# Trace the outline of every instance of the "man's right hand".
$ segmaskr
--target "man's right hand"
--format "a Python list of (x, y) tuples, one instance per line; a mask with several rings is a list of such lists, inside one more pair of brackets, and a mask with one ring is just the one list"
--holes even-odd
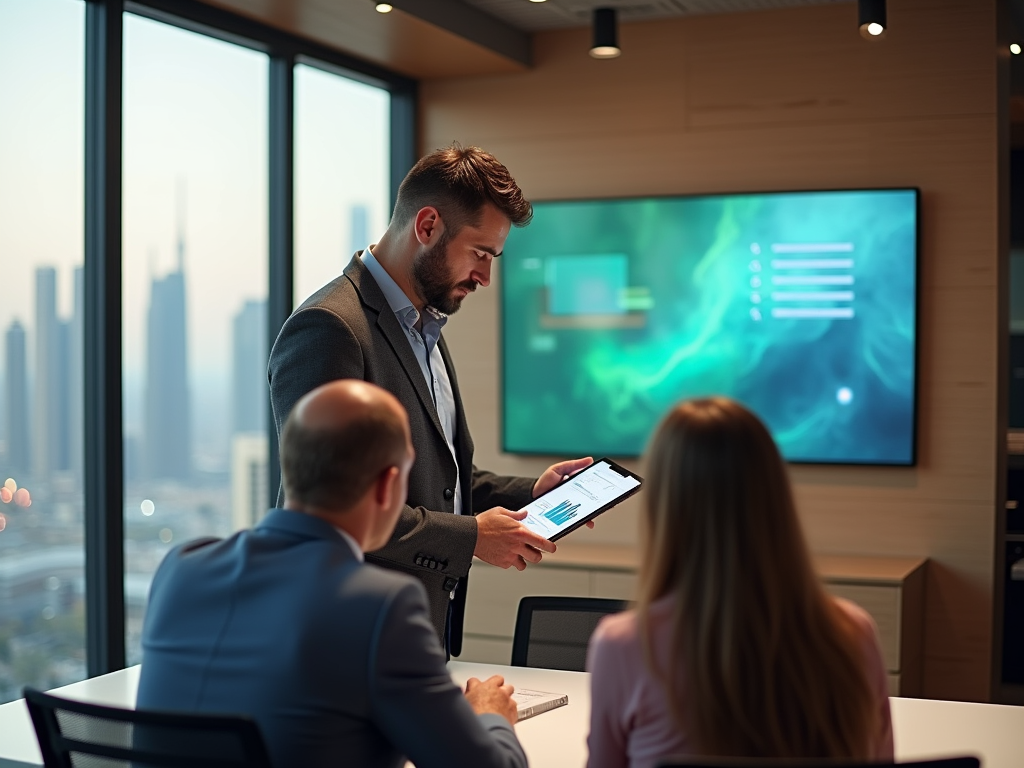
[(496, 675), (482, 682), (476, 678), (470, 678), (467, 682), (465, 697), (476, 714), (497, 714), (505, 718), (511, 725), (515, 725), (518, 718), (517, 707), (511, 697), (514, 691), (513, 686), (505, 684), (503, 677)]
[(544, 552), (551, 553), (556, 551), (555, 544), (525, 527), (521, 522), (528, 515), (525, 510), (513, 511), (500, 507), (495, 507), (477, 515), (478, 529), (477, 540), (474, 555), (484, 561), (501, 568), (514, 567), (521, 571), (527, 567), (527, 563), (537, 563), (541, 561)]

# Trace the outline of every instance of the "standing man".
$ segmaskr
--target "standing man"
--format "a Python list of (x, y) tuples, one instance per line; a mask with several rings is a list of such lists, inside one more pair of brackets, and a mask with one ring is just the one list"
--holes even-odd
[(355, 255), (342, 274), (305, 301), (284, 324), (270, 355), (269, 374), (272, 403), (279, 436), (291, 408), (304, 394), (325, 383), (340, 378), (361, 378), (392, 392), (408, 412), (416, 458), (409, 480), (408, 499), (389, 543), (367, 557), (371, 562), (417, 576), (427, 588), (433, 627), (452, 654), (460, 654), (468, 572), (474, 555), (498, 567), (523, 569), (556, 547), (521, 524), (525, 514), (514, 511), (592, 461), (588, 458), (554, 464), (537, 479), (502, 477), (473, 466), (473, 449), (453, 364), (440, 330), (470, 292), (489, 285), (492, 261), (501, 255), (510, 227), (528, 225), (533, 209), (504, 165), (480, 148), (453, 146), (424, 156), (402, 181), (390, 225), (378, 243)]

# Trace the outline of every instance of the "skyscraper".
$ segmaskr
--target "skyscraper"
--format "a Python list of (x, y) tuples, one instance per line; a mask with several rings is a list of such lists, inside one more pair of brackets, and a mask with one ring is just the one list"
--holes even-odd
[(268, 454), (268, 438), (266, 432), (235, 434), (232, 439), (231, 481), (232, 485), (232, 530), (241, 530), (255, 526), (267, 512), (269, 497)]
[(74, 290), (72, 315), (69, 326), (68, 387), (68, 415), (67, 438), (69, 450), (69, 466), (80, 488), (84, 473), (84, 268), (79, 266), (74, 269), (73, 290)]
[(267, 378), (267, 326), (265, 301), (250, 300), (245, 302), (240, 312), (234, 317), (233, 324), (232, 416), (232, 434), (252, 432), (263, 433), (266, 429), (269, 394)]
[(60, 468), (60, 430), (61, 374), (60, 370), (61, 350), (59, 321), (57, 315), (56, 268), (43, 266), (36, 269), (35, 337), (34, 342), (34, 397), (32, 427), (32, 473), (36, 479), (47, 479), (53, 470)]
[(57, 336), (57, 353), (55, 370), (56, 386), (56, 398), (54, 403), (56, 423), (53, 433), (54, 445), (52, 470), (65, 470), (70, 468), (69, 424), (71, 396), (76, 384), (70, 380), (71, 322), (58, 319), (56, 324)]
[(341, 254), (346, 265), (352, 254), (367, 247), (370, 243), (369, 222), (369, 208), (363, 204), (354, 204), (350, 210), (350, 247), (347, 253)]
[(177, 270), (152, 282), (150, 303), (147, 319), (146, 373), (144, 403), (143, 445), (144, 475), (149, 479), (167, 479), (188, 480), (191, 475), (191, 419), (188, 377), (184, 264), (184, 237), (179, 233)]
[(5, 400), (6, 448), (7, 465), (11, 472), (28, 472), (31, 467), (32, 461), (29, 426), (29, 410), (26, 350), (26, 334), (22, 325), (15, 319), (5, 334), (5, 366), (6, 380), (4, 390)]

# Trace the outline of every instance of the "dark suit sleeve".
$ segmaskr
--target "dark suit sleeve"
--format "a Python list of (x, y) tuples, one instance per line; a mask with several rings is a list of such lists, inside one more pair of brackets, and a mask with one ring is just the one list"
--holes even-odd
[(370, 705), (375, 724), (382, 730), (391, 743), (419, 768), (527, 768), (527, 759), (513, 729), (503, 718), (493, 715), (476, 715), (446, 670), (444, 654), (427, 617), (425, 593), (419, 584), (410, 582), (391, 595), (390, 605), (381, 613), (369, 670)]
[(501, 506), (514, 511), (526, 506), (532, 499), (532, 491), (536, 478), (501, 476), (488, 471), (477, 469), (474, 465), (472, 483), (472, 509), (477, 513), (496, 506)]

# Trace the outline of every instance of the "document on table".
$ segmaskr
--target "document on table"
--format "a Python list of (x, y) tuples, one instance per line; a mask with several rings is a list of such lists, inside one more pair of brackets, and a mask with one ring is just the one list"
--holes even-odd
[(522, 688), (516, 688), (511, 698), (516, 702), (518, 714), (518, 720), (522, 721), (539, 714), (564, 705), (568, 704), (568, 694), (563, 694), (546, 692)]

